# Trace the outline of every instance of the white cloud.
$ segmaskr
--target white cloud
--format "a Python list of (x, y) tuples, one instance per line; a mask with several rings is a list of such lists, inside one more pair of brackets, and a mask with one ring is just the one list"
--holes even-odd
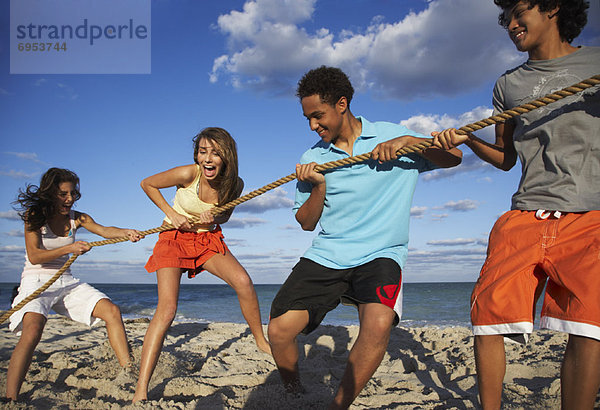
[(459, 211), (463, 212), (470, 211), (477, 209), (479, 205), (479, 202), (473, 200), (467, 199), (456, 201), (450, 201), (444, 204), (442, 208), (447, 209), (454, 211)]
[(56, 85), (59, 90), (58, 97), (69, 100), (76, 100), (79, 96), (76, 91), (73, 87), (67, 84), (59, 82), (54, 81), (48, 82), (50, 81), (44, 78), (41, 78), (32, 83), (34, 87), (39, 87), (43, 86), (47, 84), (52, 86)]
[(275, 249), (269, 252), (260, 253), (236, 254), (236, 257), (240, 262), (248, 271), (252, 275), (257, 277), (260, 276), (262, 282), (282, 283), (290, 272), (292, 268), (297, 262), (302, 252), (295, 252), (290, 249)]
[(13, 210), (8, 210), (10, 211), (4, 211), (0, 212), (0, 219), (15, 220), (20, 221), (21, 219), (18, 214), (17, 211)]
[(213, 83), (225, 77), (234, 87), (253, 88), (274, 93), (288, 93), (298, 79), (306, 70), (322, 64), (341, 67), (351, 78), (355, 87), (360, 90), (370, 90), (381, 96), (408, 100), (418, 97), (457, 94), (477, 87), (499, 75), (497, 61), (505, 61), (507, 66), (514, 66), (522, 58), (507, 39), (504, 30), (496, 24), (498, 9), (491, 2), (476, 0), (435, 0), (427, 3), (427, 9), (417, 13), (411, 12), (400, 21), (387, 23), (378, 15), (363, 29), (343, 29), (337, 34), (324, 28), (308, 29), (303, 24), (311, 24), (313, 18), (321, 9), (315, 0), (252, 0), (245, 3), (242, 11), (233, 11), (218, 18), (218, 28), (227, 37), (228, 53), (215, 58), (210, 78)]
[(22, 171), (10, 170), (8, 171), (0, 171), (0, 175), (7, 176), (14, 179), (31, 179), (38, 175), (38, 173), (37, 172), (29, 173)]
[(477, 239), (461, 238), (455, 238), (457, 239), (437, 240), (427, 241), (428, 246), (429, 245), (440, 246), (462, 246), (466, 245), (477, 244), (478, 240)]
[(23, 253), (25, 252), (25, 248), (23, 246), (13, 245), (8, 245), (4, 246), (0, 246), (0, 253)]
[(414, 218), (422, 218), (427, 210), (429, 208), (425, 207), (421, 207), (415, 206), (410, 208), (410, 216)]
[(58, 94), (60, 98), (63, 98), (69, 100), (76, 100), (78, 97), (78, 95), (74, 88), (66, 84), (61, 83), (57, 83), (57, 87), (62, 91)]
[[(440, 115), (436, 114), (422, 114), (411, 117), (406, 120), (400, 122), (400, 124), (405, 126), (424, 135), (429, 136), (432, 131), (440, 131), (449, 128), (459, 128), (487, 118), (491, 116), (493, 111), (491, 107), (479, 106), (456, 117), (452, 117), (447, 114)], [(494, 141), (494, 126), (489, 126), (475, 132), (480, 138), (488, 141)]]
[[(486, 247), (468, 247), (463, 249), (458, 248), (446, 249), (442, 250), (438, 249), (434, 250), (413, 250), (409, 251), (407, 263), (407, 268), (409, 272), (418, 272), (420, 276), (425, 272), (440, 272), (440, 268), (444, 269), (441, 272), (458, 268), (461, 272), (468, 271), (472, 272), (472, 275), (479, 271), (486, 257)], [(446, 278), (443, 280), (450, 281), (457, 280), (455, 278)]]
[(479, 173), (485, 171), (491, 171), (495, 169), (492, 165), (480, 159), (474, 154), (463, 154), (463, 158), (461, 164), (455, 167), (449, 168), (443, 168), (423, 173), (421, 177), (423, 181), (437, 180), (447, 178), (459, 174), (475, 171)]
[(243, 203), (236, 207), (237, 212), (259, 213), (263, 213), (269, 210), (285, 208), (290, 210), (295, 202), (288, 198), (285, 190), (280, 187), (258, 196), (249, 201)]
[(465, 281), (471, 282), (476, 280), (481, 267), (485, 260), (486, 250), (484, 247), (478, 247), (470, 246), (463, 249), (457, 248), (426, 250), (409, 250), (407, 263), (403, 272), (403, 276), (407, 282), (414, 282), (433, 281), (442, 282)]
[[(280, 275), (287, 275), (292, 266), (297, 262), (304, 250), (301, 251), (296, 249), (280, 248), (276, 248), (263, 252), (245, 251), (247, 253), (235, 252), (235, 256), (246, 269), (262, 276), (262, 273), (266, 271), (278, 271)], [(241, 251), (244, 249), (238, 249)]]
[(263, 219), (250, 217), (248, 218), (239, 218), (231, 217), (226, 224), (227, 228), (245, 228), (265, 224), (268, 222)]
[(286, 230), (297, 231), (301, 231), (301, 229), (299, 225), (287, 225), (283, 226), (279, 229)]
[(147, 260), (97, 260), (91, 259), (81, 258), (77, 260), (77, 266), (85, 266), (86, 271), (87, 270), (95, 269), (100, 270), (110, 270), (120, 266), (123, 267), (135, 267), (143, 268)]
[(229, 248), (243, 247), (247, 247), (248, 245), (248, 241), (244, 239), (233, 239), (228, 237), (226, 240), (226, 242)]
[(469, 248), (457, 249), (433, 250), (434, 251), (424, 250), (413, 250), (409, 253), (410, 257), (415, 258), (421, 258), (423, 261), (427, 258), (431, 258), (431, 261), (435, 261), (435, 258), (445, 258), (443, 259), (451, 258), (455, 256), (468, 257), (484, 257), (486, 253), (486, 249), (483, 247), (467, 247)]
[(38, 163), (43, 163), (38, 157), (37, 153), (27, 152), (4, 152), (5, 154), (14, 156), (21, 159), (32, 161)]
[[(492, 109), (484, 106), (479, 106), (470, 111), (463, 113), (457, 117), (453, 117), (446, 114), (441, 115), (433, 114), (422, 114), (411, 117), (401, 122), (400, 124), (429, 137), (432, 131), (439, 131), (449, 128), (459, 128), (487, 118), (492, 115)], [(424, 173), (421, 178), (425, 181), (436, 180), (450, 177), (458, 174), (475, 171), (479, 172), (494, 169), (491, 165), (481, 160), (473, 154), (470, 154), (468, 148), (461, 147), (463, 154), (463, 159), (460, 165), (456, 167), (439, 169)], [(489, 142), (493, 142), (495, 138), (493, 125), (474, 132), (477, 136)]]
[(313, 15), (315, 0), (258, 0), (254, 1), (249, 1), (244, 4), (242, 12), (234, 11), (226, 15), (219, 16), (218, 21), (219, 28), (230, 35), (232, 40), (244, 41), (248, 38), (258, 33), (261, 29), (262, 24), (269, 22), (276, 22), (283, 25), (288, 25), (298, 23), (308, 19)]

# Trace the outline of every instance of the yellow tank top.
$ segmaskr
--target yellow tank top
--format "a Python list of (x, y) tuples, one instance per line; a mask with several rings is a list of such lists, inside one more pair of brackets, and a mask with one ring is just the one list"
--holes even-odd
[[(197, 170), (197, 174), (194, 180), (188, 187), (182, 188), (178, 188), (176, 192), (173, 205), (173, 209), (180, 214), (185, 216), (188, 218), (196, 216), (216, 206), (216, 204), (209, 204), (199, 199), (199, 186), (201, 174), (200, 166), (196, 164)], [(192, 231), (199, 232), (203, 232), (212, 231), (216, 228), (216, 224), (205, 225), (201, 224), (192, 224)], [(164, 219), (167, 223), (171, 223), (168, 217)]]

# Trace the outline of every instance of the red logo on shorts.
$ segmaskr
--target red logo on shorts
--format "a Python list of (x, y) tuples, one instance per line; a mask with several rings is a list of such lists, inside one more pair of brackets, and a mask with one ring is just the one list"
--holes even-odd
[(378, 296), (381, 303), (393, 309), (395, 305), (400, 289), (400, 285), (384, 285), (386, 286), (381, 286), (376, 289), (377, 296)]

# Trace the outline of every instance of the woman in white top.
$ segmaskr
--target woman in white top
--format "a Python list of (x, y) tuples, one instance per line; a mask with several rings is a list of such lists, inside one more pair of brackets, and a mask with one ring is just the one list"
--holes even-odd
[[(158, 360), (166, 333), (176, 314), (181, 276), (186, 270), (191, 278), (204, 269), (222, 279), (236, 291), (242, 312), (256, 341), (258, 348), (270, 354), (270, 346), (264, 335), (257, 297), (251, 278), (225, 245), (219, 224), (227, 223), (232, 211), (215, 216), (209, 211), (216, 205), (223, 205), (239, 197), (243, 188), (243, 182), (238, 176), (238, 165), (236, 145), (230, 134), (222, 128), (206, 128), (194, 138), (194, 164), (176, 167), (149, 177), (142, 181), (141, 186), (148, 196), (166, 215), (165, 222), (173, 225), (176, 229), (161, 233), (146, 267), (147, 272), (156, 272), (158, 285), (158, 305), (144, 338), (140, 367), (139, 377), (133, 402), (147, 399), (148, 385)], [(159, 190), (174, 186), (178, 187), (173, 206), (169, 205)], [(199, 223), (191, 224), (188, 219), (193, 216), (199, 218)]]
[[(43, 175), (39, 186), (31, 185), (19, 193), (17, 201), (21, 208), (20, 215), (25, 225), (26, 260), (18, 293), (12, 304), (15, 306), (49, 280), (64, 264), (71, 254), (81, 255), (92, 249), (86, 241), (75, 241), (76, 230), (80, 227), (106, 238), (128, 237), (133, 243), (142, 237), (137, 230), (101, 226), (88, 215), (71, 209), (80, 196), (79, 179), (75, 173), (65, 169), (51, 168)], [(131, 365), (130, 354), (120, 310), (106, 295), (91, 286), (76, 280), (68, 269), (53, 285), (10, 317), (10, 329), (21, 336), (12, 354), (7, 373), (6, 388), (6, 398), (16, 401), (35, 349), (40, 340), (48, 315), (51, 309), (74, 320), (91, 326), (100, 320), (105, 322), (109, 341), (121, 366), (125, 368)]]

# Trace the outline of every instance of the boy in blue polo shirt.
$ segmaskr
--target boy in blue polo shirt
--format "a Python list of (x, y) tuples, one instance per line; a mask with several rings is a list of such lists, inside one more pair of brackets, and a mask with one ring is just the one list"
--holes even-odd
[[(366, 384), (381, 362), (388, 343), (392, 325), (397, 324), (401, 313), (401, 270), (407, 255), (409, 212), (418, 174), (436, 167), (450, 167), (460, 164), (462, 152), (455, 148), (446, 151), (436, 148), (427, 149), (421, 155), (413, 154), (396, 158), (396, 150), (420, 141), (423, 137), (401, 125), (383, 122), (372, 123), (351, 113), (349, 106), (354, 90), (347, 76), (340, 69), (322, 66), (306, 73), (299, 83), (297, 93), (311, 129), (322, 139), (304, 154), (296, 168), (298, 182), (294, 210), (302, 229), (313, 231), (319, 223), (321, 229), (311, 246), (297, 264), (273, 301), (269, 326), (269, 337), (274, 357), (287, 391), (302, 392), (298, 369), (298, 350), (295, 337), (301, 332), (307, 334), (318, 326), (328, 311), (332, 310), (341, 302), (358, 306), (360, 325), (359, 335), (349, 355), (348, 364), (331, 408), (347, 408)], [(338, 168), (323, 175), (313, 170), (319, 164), (372, 151), (372, 159), (366, 162)]]

